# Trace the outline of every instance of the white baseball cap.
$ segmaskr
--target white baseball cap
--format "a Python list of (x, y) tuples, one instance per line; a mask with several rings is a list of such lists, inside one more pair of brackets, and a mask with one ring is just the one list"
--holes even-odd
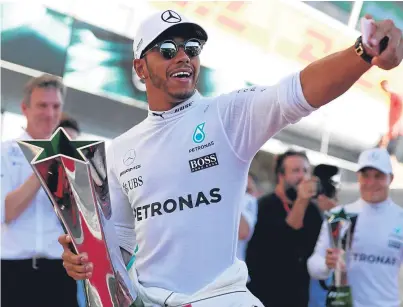
[(143, 51), (152, 43), (157, 43), (162, 34), (169, 36), (181, 36), (185, 38), (196, 38), (207, 42), (208, 36), (206, 32), (199, 24), (189, 21), (186, 17), (175, 11), (171, 10), (166, 10), (164, 11), (160, 11), (152, 15), (143, 21), (140, 25), (133, 43), (134, 58), (139, 59), (142, 55)]
[(373, 168), (378, 170), (385, 174), (392, 174), (393, 172), (392, 165), (389, 153), (386, 149), (377, 148), (373, 148), (365, 151), (360, 154), (358, 161), (358, 172), (365, 168)]

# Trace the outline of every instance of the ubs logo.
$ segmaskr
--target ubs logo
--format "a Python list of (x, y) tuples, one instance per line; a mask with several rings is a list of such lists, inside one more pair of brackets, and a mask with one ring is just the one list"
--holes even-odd
[(144, 182), (142, 176), (138, 176), (138, 177), (131, 178), (131, 179), (123, 183), (122, 186), (126, 193), (126, 195), (130, 191), (137, 188), (142, 186)]
[(125, 166), (129, 166), (133, 164), (135, 160), (136, 156), (135, 150), (134, 149), (130, 149), (125, 155), (123, 159), (123, 163)]

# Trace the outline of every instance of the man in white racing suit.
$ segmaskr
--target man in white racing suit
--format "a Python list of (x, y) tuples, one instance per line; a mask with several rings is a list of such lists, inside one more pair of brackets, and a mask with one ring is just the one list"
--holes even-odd
[(313, 254), (308, 261), (308, 271), (313, 278), (320, 279), (326, 279), (333, 273), (337, 263), (347, 272), (348, 283), (351, 287), (353, 302), (354, 307), (400, 307), (398, 278), (403, 254), (403, 209), (392, 201), (389, 197), (389, 186), (393, 178), (390, 156), (386, 150), (377, 148), (364, 151), (359, 158), (358, 178), (361, 197), (356, 202), (343, 206), (336, 207), (331, 211), (338, 212), (342, 208), (349, 214), (357, 215), (352, 237), (351, 249), (346, 256), (345, 263), (340, 255), (343, 251), (331, 247), (327, 222), (324, 222)]
[[(303, 70), (288, 77), (273, 86), (254, 86), (211, 98), (204, 98), (196, 90), (200, 69), (199, 55), (208, 39), (207, 33), (200, 25), (191, 22), (178, 12), (167, 10), (153, 15), (142, 22), (134, 42), (134, 68), (138, 76), (145, 81), (150, 112), (145, 120), (111, 142), (108, 154), (109, 188), (117, 234), (124, 258), (131, 254), (137, 243), (139, 248), (132, 271), (135, 285), (146, 306), (193, 306), (250, 307), (263, 305), (245, 288), (248, 275), (245, 263), (237, 259), (236, 255), (241, 208), (249, 167), (254, 156), (266, 141), (286, 126), (294, 123), (344, 93), (374, 64), (383, 69), (392, 69), (402, 61), (403, 46), (398, 44), (397, 38), (402, 32), (384, 21), (377, 22), (370, 35), (374, 39), (372, 47), (365, 47), (359, 38), (354, 46), (313, 63)], [(64, 248), (63, 259), (68, 274), (75, 279), (86, 279), (95, 269), (86, 255), (75, 255), (68, 248), (69, 238), (63, 235), (59, 240)], [(386, 50), (379, 55), (379, 40), (387, 34), (392, 37)]]

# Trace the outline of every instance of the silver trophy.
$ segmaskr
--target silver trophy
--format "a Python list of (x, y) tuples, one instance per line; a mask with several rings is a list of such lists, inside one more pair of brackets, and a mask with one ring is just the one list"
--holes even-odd
[(341, 258), (334, 271), (333, 278), (333, 282), (331, 286), (327, 288), (328, 292), (326, 303), (327, 307), (341, 306), (346, 307), (353, 307), (353, 302), (351, 293), (351, 289), (348, 283), (347, 269), (346, 269), (349, 258), (356, 216), (346, 213), (343, 208), (338, 213), (329, 214), (327, 219), (330, 244), (332, 248), (339, 249)]
[(76, 254), (86, 252), (94, 267), (93, 273), (91, 278), (84, 280), (87, 306), (92, 307), (134, 307), (143, 306), (132, 284), (125, 266), (115, 232), (109, 195), (106, 161), (105, 146), (104, 142), (84, 141), (71, 141), (64, 129), (60, 127), (53, 135), (50, 140), (29, 140), (19, 141), (19, 145), (50, 200), (64, 230), (72, 239), (71, 249)]

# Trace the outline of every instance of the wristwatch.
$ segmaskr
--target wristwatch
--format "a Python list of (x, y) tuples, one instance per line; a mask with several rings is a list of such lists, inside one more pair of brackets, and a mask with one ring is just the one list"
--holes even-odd
[[(358, 37), (354, 45), (356, 54), (362, 58), (365, 61), (370, 64), (371, 64), (373, 57), (366, 52), (362, 41), (362, 36)], [(390, 37), (385, 36), (380, 42), (380, 53), (382, 53), (386, 48), (388, 44), (389, 38)]]

